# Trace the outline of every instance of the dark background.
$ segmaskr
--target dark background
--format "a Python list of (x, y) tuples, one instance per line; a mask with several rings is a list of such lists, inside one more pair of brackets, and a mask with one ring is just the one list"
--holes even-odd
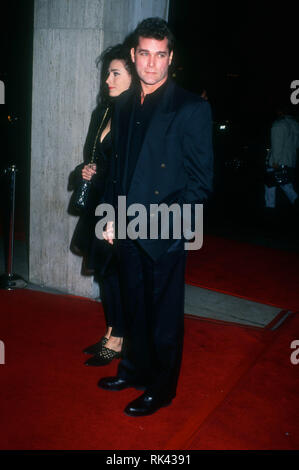
[[(215, 157), (215, 191), (209, 207), (208, 228), (222, 234), (242, 236), (249, 226), (256, 228), (262, 236), (265, 225), (261, 224), (263, 199), (263, 170), (271, 123), (275, 117), (275, 107), (282, 101), (290, 102), (291, 82), (299, 78), (298, 61), (298, 15), (295, 9), (296, 2), (285, 1), (278, 4), (263, 2), (240, 2), (237, 6), (227, 2), (170, 0), (169, 23), (177, 39), (174, 67), (175, 81), (198, 94), (206, 89), (213, 110)], [(33, 29), (33, 0), (13, 0), (2, 4), (1, 31), (1, 50), (0, 79), (5, 82), (6, 104), (0, 106), (1, 120), (1, 169), (9, 163), (16, 163), (19, 169), (17, 180), (17, 196), (26, 228), (28, 225), (29, 199), (30, 148), (32, 69)], [(278, 206), (292, 217), (288, 202), (282, 195)], [(219, 125), (226, 123), (226, 130), (220, 132)], [(292, 106), (292, 112), (298, 115), (298, 106)], [(5, 186), (1, 184), (2, 192)]]
[(1, 198), (0, 225), (0, 237), (2, 228), (2, 233), (6, 235), (7, 220), (9, 213), (9, 204), (8, 177), (3, 174), (3, 169), (12, 164), (16, 164), (18, 171), (16, 177), (16, 219), (15, 226), (16, 232), (24, 232), (28, 243), (29, 218), (30, 164), (31, 115), (32, 81), (33, 31), (33, 0), (13, 0), (1, 3), (1, 22), (0, 35), (1, 45), (0, 78), (5, 84), (5, 104), (0, 106), (0, 172), (0, 194)]
[(262, 2), (238, 2), (237, 6), (229, 2), (195, 2), (176, 0), (170, 0), (170, 22), (178, 41), (178, 58), (186, 73), (186, 84), (196, 92), (200, 86), (206, 87), (217, 117), (253, 114), (271, 114), (276, 101), (290, 97), (290, 82), (298, 77), (299, 68), (296, 58), (298, 54), (298, 13), (295, 8), (296, 2), (285, 1), (278, 4)]
[[(288, 1), (277, 4), (259, 1), (241, 2), (195, 2), (171, 0), (169, 21), (177, 39), (177, 76), (184, 87), (200, 93), (205, 88), (213, 110), (214, 124), (215, 177), (214, 194), (209, 206), (208, 229), (221, 235), (287, 248), (298, 246), (298, 228), (295, 222), (298, 216), (283, 193), (277, 191), (277, 210), (270, 216), (264, 212), (264, 168), (267, 149), (270, 145), (270, 126), (276, 117), (276, 108), (288, 102), (292, 114), (298, 118), (299, 106), (290, 104), (291, 82), (299, 78), (299, 68), (296, 58), (298, 54), (298, 9), (295, 2)], [(220, 131), (219, 124), (226, 124), (226, 131)], [(298, 173), (296, 183), (298, 189)]]

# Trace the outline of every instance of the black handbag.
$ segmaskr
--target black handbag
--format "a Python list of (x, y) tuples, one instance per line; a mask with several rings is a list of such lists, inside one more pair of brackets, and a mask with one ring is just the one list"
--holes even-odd
[[(82, 178), (82, 179), (75, 191), (73, 202), (74, 208), (82, 212), (86, 208), (91, 185), (92, 181), (90, 180), (86, 180)], [(98, 138), (100, 133), (102, 129), (103, 124), (107, 115), (109, 108), (107, 107), (100, 125), (98, 129), (94, 143), (91, 159), (88, 165), (95, 165), (95, 151)]]
[(291, 169), (286, 166), (282, 165), (279, 168), (267, 169), (265, 175), (265, 182), (266, 186), (270, 187), (283, 185), (291, 182), (292, 180), (292, 174)]

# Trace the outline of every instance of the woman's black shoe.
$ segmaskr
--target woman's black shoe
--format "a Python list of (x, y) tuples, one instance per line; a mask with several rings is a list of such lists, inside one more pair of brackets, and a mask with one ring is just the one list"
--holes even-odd
[(103, 346), (107, 343), (108, 339), (106, 337), (102, 337), (100, 341), (84, 349), (83, 352), (86, 354), (97, 354), (101, 352)]
[(102, 346), (101, 352), (100, 352), (92, 357), (85, 362), (85, 365), (90, 366), (101, 366), (109, 364), (113, 359), (119, 359), (121, 356), (121, 352), (117, 352), (104, 346)]

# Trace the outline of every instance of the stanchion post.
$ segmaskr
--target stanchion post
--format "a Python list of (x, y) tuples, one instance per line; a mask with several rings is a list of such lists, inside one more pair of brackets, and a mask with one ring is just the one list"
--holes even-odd
[(15, 214), (15, 196), (16, 178), (16, 174), (17, 170), (16, 165), (11, 165), (3, 172), (10, 177), (9, 186), (10, 197), (9, 220), (9, 231), (8, 247), (7, 266), (6, 273), (0, 277), (0, 288), (5, 289), (12, 290), (16, 288), (22, 288), (26, 287), (27, 283), (22, 277), (16, 274), (13, 274), (13, 267), (14, 245), (14, 236)]

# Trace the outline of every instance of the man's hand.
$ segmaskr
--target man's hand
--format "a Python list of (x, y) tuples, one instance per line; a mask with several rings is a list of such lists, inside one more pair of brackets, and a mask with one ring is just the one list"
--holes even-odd
[(103, 231), (103, 237), (109, 244), (113, 245), (113, 241), (115, 237), (114, 233), (114, 229), (113, 225), (114, 223), (113, 221), (111, 222), (107, 222), (106, 229), (107, 230)]

